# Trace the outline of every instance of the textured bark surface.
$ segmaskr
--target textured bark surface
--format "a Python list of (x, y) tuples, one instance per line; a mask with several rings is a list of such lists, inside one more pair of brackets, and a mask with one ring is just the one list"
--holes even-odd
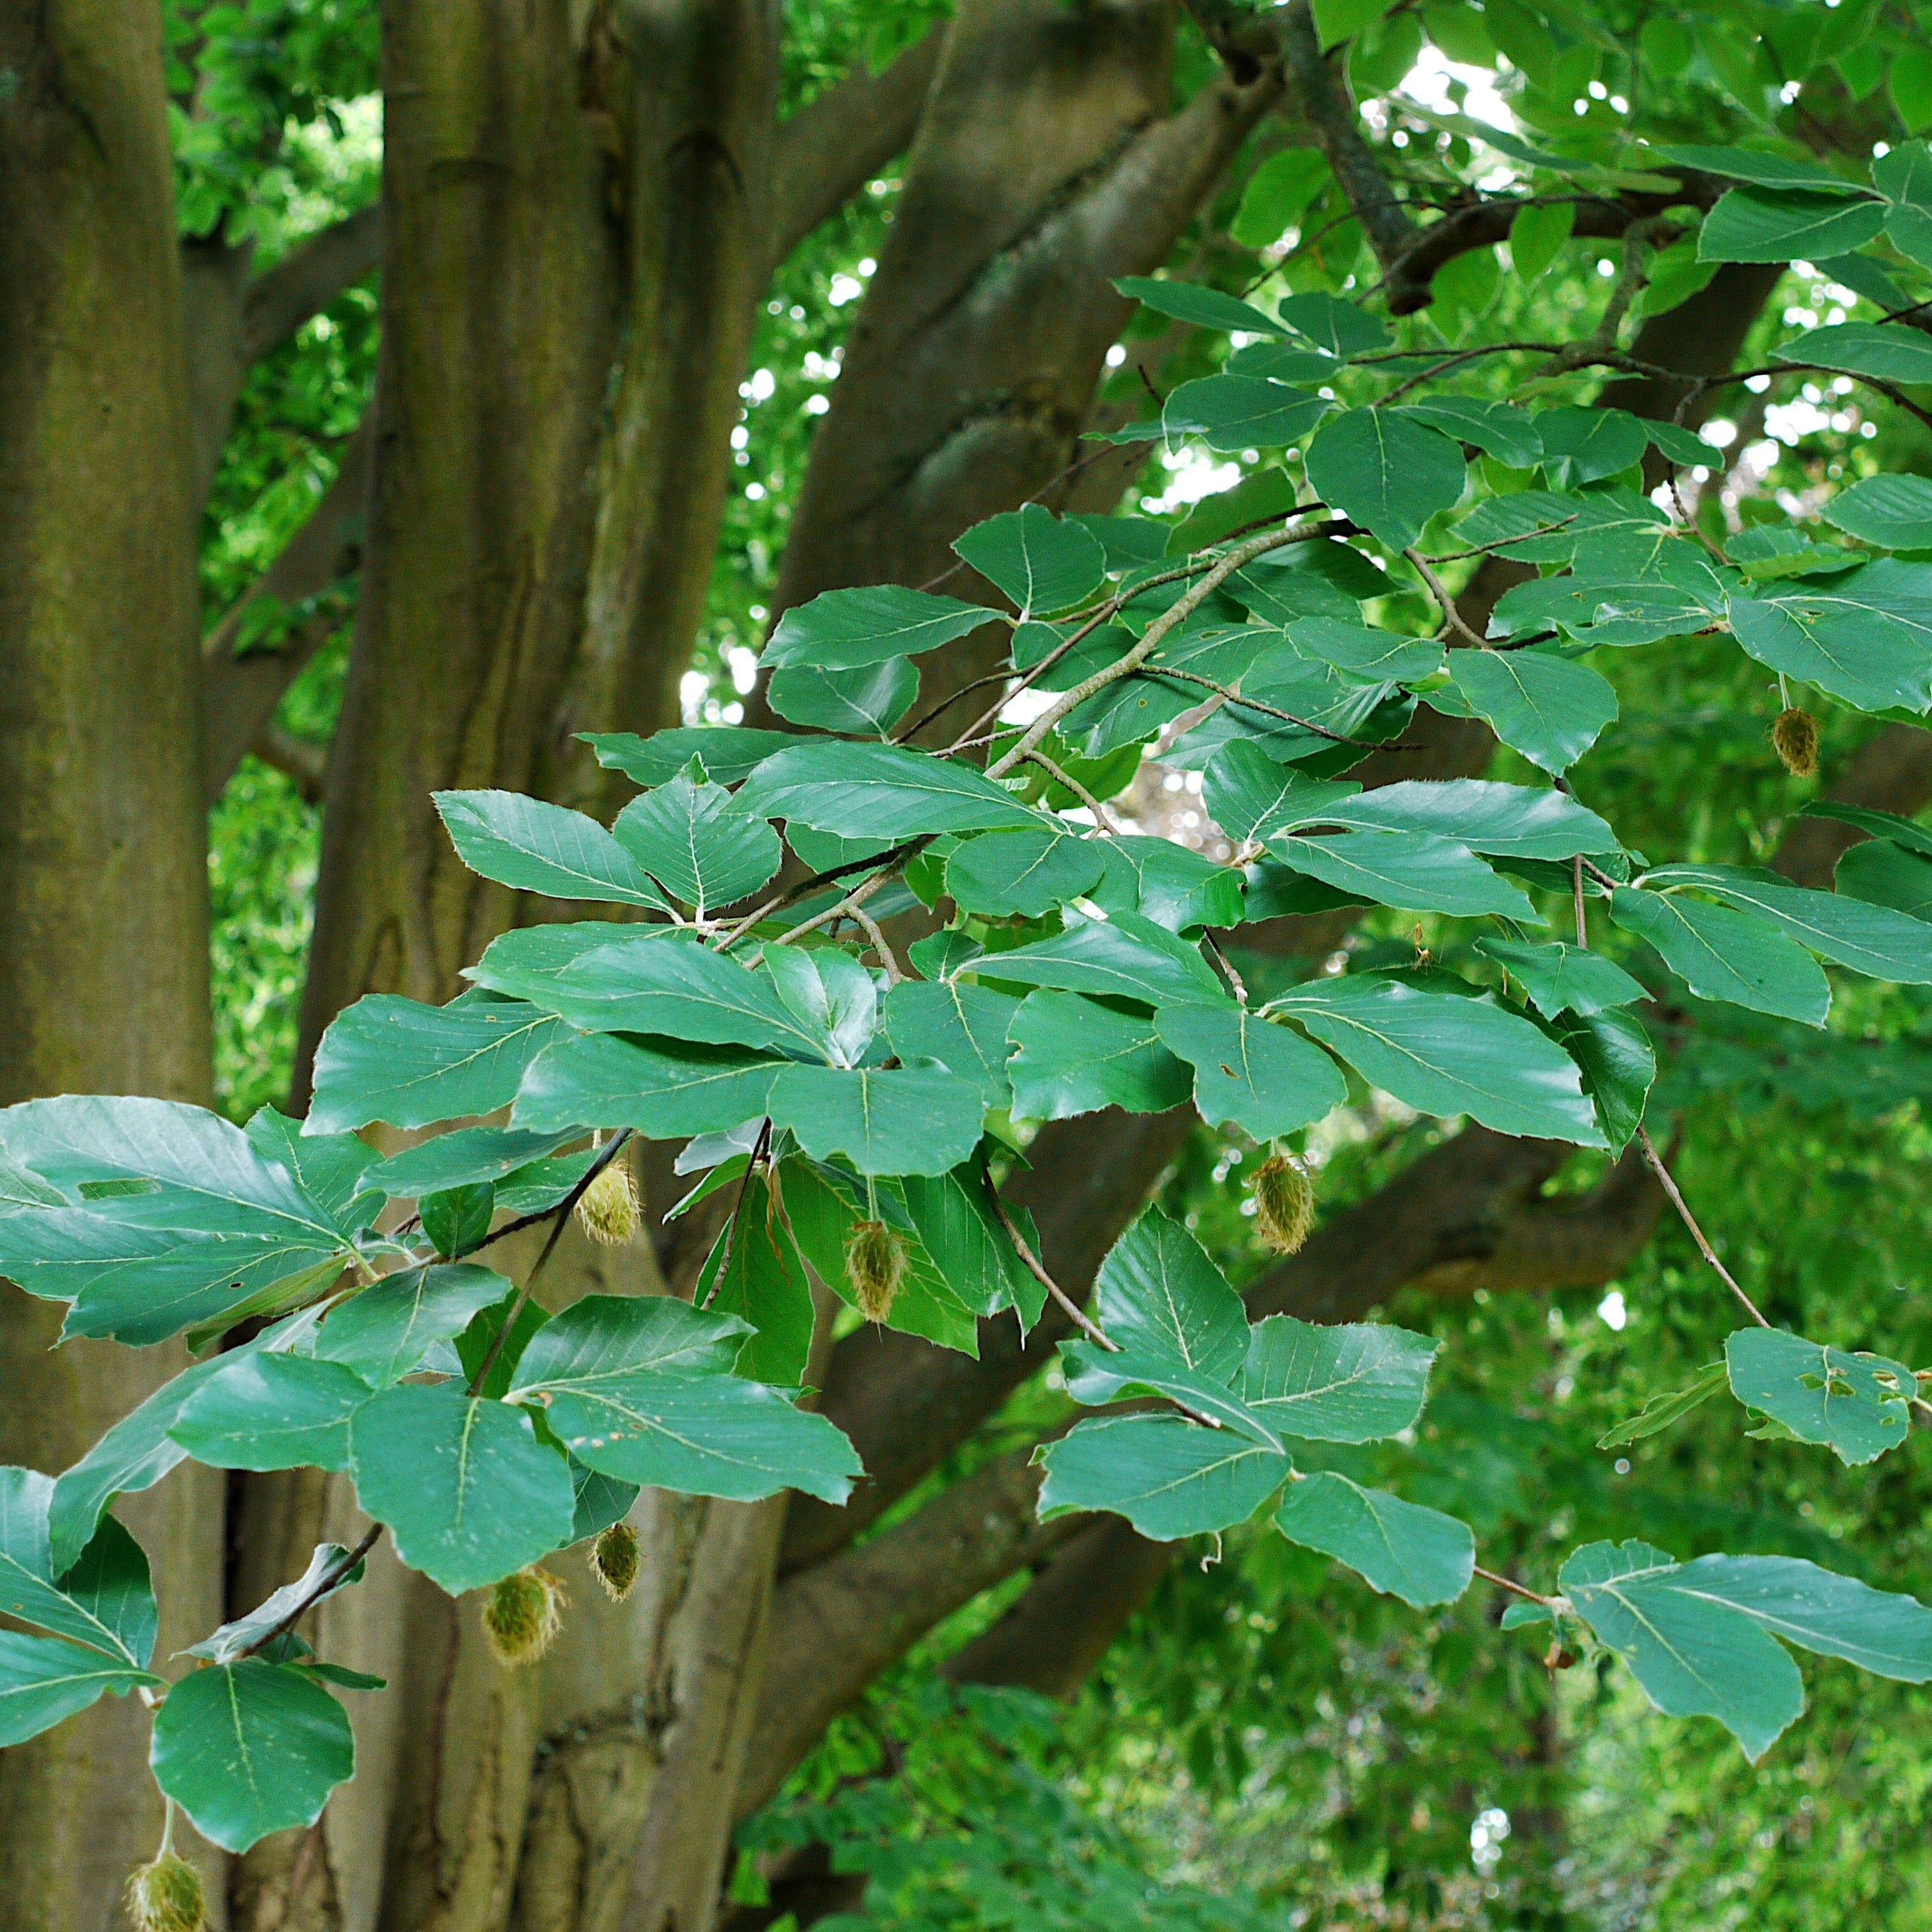
[[(209, 1085), (206, 891), (196, 724), (196, 615), (180, 281), (160, 72), (160, 17), (153, 0), (50, 0), (0, 13), (0, 65), (13, 85), (0, 120), (0, 1102), (67, 1091), (142, 1092), (202, 1100)], [(25, 1932), (103, 1932), (116, 1921), (128, 1868), (152, 1846), (159, 1814), (145, 1774), (147, 1719), (137, 1701), (112, 1698), (28, 1746), (0, 1754), (0, 1893), (8, 1924)], [(137, 1352), (96, 1342), (52, 1352), (61, 1311), (0, 1288), (0, 1460), (60, 1470), (180, 1363), (178, 1348)], [(165, 1606), (164, 1658), (219, 1613), (219, 1478), (183, 1474), (128, 1511), (152, 1553)]]

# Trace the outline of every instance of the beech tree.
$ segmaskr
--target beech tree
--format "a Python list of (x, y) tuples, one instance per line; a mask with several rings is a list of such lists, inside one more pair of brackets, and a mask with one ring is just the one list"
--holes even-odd
[[(1855, 1057), (1880, 990), (1932, 984), (1932, 570), (1931, 414), (1932, 106), (1918, 10), (1862, 4), (1670, 12), (1636, 4), (980, 1), (818, 13), (745, 4), (181, 7), (56, 0), (0, 24), (0, 630), (5, 657), (0, 1234), (7, 1377), (0, 1538), (0, 1875), (23, 1925), (68, 1928), (154, 1926), (689, 1929), (718, 1922), (734, 1838), (874, 1682), (957, 1611), (1005, 1586), (1011, 1603), (946, 1666), (953, 1681), (1072, 1694), (1177, 1560), (1252, 1521), (1417, 1613), (1493, 1592), (1490, 1642), (1624, 1670), (1665, 1714), (1715, 1719), (1756, 1761), (1802, 1715), (1796, 1646), (1896, 1682), (1932, 1680), (1932, 1610), (1835, 1563), (1738, 1546), (1678, 1559), (1636, 1515), (1532, 1572), (1400, 1489), (1438, 1345), (1377, 1313), (1399, 1289), (1554, 1291), (1608, 1284), (1664, 1223), (1708, 1263), (1712, 1366), (1655, 1390), (1614, 1448), (1719, 1400), (1729, 1425), (1865, 1466), (1927, 1418), (1908, 1334), (1791, 1332), (1720, 1255), (1672, 1174), (1669, 1067), (1713, 1036), (1770, 1068), (1802, 1028)], [(892, 170), (891, 215), (810, 444), (740, 716), (686, 721), (755, 333), (786, 262)], [(207, 815), (247, 758), (287, 772), (322, 808), (292, 1087), (238, 1120), (212, 1106)], [(286, 344), (372, 286), (377, 373), (362, 421), (330, 427), (331, 479), (252, 585), (208, 584), (207, 506)], [(1660, 663), (1713, 702), (1754, 693), (1754, 752), (1781, 789), (1750, 850), (1716, 857), (1690, 793), (1667, 848), (1640, 850), (1592, 772), (1619, 731), (1619, 683)], [(1857, 409), (1860, 460), (1738, 517), (1724, 497), (1739, 414), (1810, 386)], [(259, 204), (318, 195), (300, 136), (380, 92), (380, 197), (265, 249)], [(1238, 1155), (1268, 1265), (1240, 1290), (1156, 1190), (1204, 1136)], [(1320, 1136), (1392, 1112), (1444, 1126), (1364, 1198), (1324, 1209)], [(323, 761), (286, 718), (352, 609), (352, 642)], [(832, 1904), (810, 1844), (766, 1859), (758, 1919)], [(1220, 488), (1166, 503), (1143, 481), (1189, 452)], [(1559, 256), (1585, 299), (1514, 327)], [(1772, 294), (1788, 273), (1822, 284), (1832, 310), (1799, 321)], [(1164, 778), (1198, 804), (1189, 836), (1159, 820)], [(1387, 1487), (1336, 1454), (1393, 1442)], [(1484, 72), (1514, 125), (1464, 112)]]

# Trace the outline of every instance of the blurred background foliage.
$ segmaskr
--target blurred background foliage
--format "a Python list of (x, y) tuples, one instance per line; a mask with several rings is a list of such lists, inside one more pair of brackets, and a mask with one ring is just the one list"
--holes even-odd
[[(862, 1916), (835, 1927), (1193, 1928), (1931, 1927), (1932, 1690), (1861, 1684), (1846, 1666), (1805, 1658), (1812, 1710), (1759, 1768), (1706, 1723), (1657, 1718), (1614, 1669), (1549, 1669), (1536, 1631), (1504, 1636), (1492, 1592), (1422, 1617), (1260, 1529), (1178, 1566), (1069, 1711), (1012, 1694), (952, 1690), (937, 1666), (1004, 1606), (1005, 1591), (977, 1602), (933, 1635), (846, 1720), (745, 1835), (734, 1896), (754, 1907), (760, 1856), (790, 1843), (826, 1841), (840, 1868), (872, 1875)], [(1444, 1344), (1429, 1414), (1413, 1450), (1353, 1453), (1378, 1480), (1471, 1520), (1490, 1561), (1547, 1588), (1560, 1555), (1635, 1524), (1680, 1558), (1707, 1550), (1784, 1550), (1887, 1587), (1924, 1591), (1932, 1481), (1922, 1448), (1847, 1471), (1822, 1450), (1745, 1438), (1742, 1412), (1721, 1394), (1661, 1435), (1600, 1451), (1598, 1438), (1718, 1356), (1730, 1323), (1708, 1272), (1671, 1221), (1606, 1294), (1400, 1298), (1390, 1316)], [(1731, 142), (1775, 127), (1820, 148), (1864, 153), (1932, 122), (1932, 42), (1908, 9), (1813, 0), (1658, 8), (1636, 0), (1336, 1), (1316, 9), (1360, 29), (1348, 69), (1412, 200), (1444, 199), (1470, 176), (1472, 116), (1593, 160), (1640, 132), (1654, 138)], [(1932, 1362), (1925, 1258), (1932, 1254), (1925, 990), (1840, 981), (1832, 1032), (1666, 1010), (1676, 1167), (1708, 1231), (1774, 1323)], [(379, 193), (376, 10), (370, 0), (172, 1), (170, 31), (182, 225), (252, 240), (262, 263)], [(690, 721), (730, 721), (748, 686), (816, 424), (891, 222), (898, 176), (888, 171), (781, 269), (759, 320), (709, 609), (682, 700)], [(1766, 739), (1776, 688), (1726, 640), (1600, 655), (1621, 724), (1579, 780), (1627, 837), (1672, 856), (1750, 863), (1818, 786), (1790, 780)], [(254, 758), (214, 807), (210, 856), (222, 1103), (238, 1118), (286, 1090), (308, 933), (319, 814), (282, 772)], [(373, 289), (354, 288), (251, 371), (202, 537), (201, 583), (211, 627), (300, 526), (374, 386)], [(1898, 412), (1868, 419), (1846, 384), (1732, 392), (1696, 512), (1714, 529), (1797, 511), (1824, 484), (1879, 470), (1932, 470), (1924, 430)], [(1170, 272), (1240, 290), (1359, 286), (1371, 259), (1324, 171), (1277, 120), (1263, 124), (1223, 194), (1185, 239)], [(1611, 259), (1598, 244), (1519, 232), (1509, 248), (1460, 258), (1429, 310), (1402, 326), (1414, 344), (1573, 334), (1594, 313)], [(785, 97), (793, 108), (860, 60), (886, 60), (945, 12), (937, 0), (794, 0), (789, 9)], [(1243, 1212), (1247, 1146), (1202, 1132), (1166, 1187), (1166, 1205), (1188, 1219), (1238, 1285), (1264, 1258)], [(1364, 1102), (1311, 1148), (1325, 1212), (1363, 1197), (1442, 1130)], [(1204, 497), (1263, 486), (1250, 460), (1156, 448), (1127, 506), (1180, 523)], [(1100, 402), (1108, 421), (1132, 419), (1147, 404), (1124, 350), (1151, 340), (1162, 388), (1209, 371), (1224, 340), (1151, 316), (1124, 346)], [(326, 747), (340, 694), (353, 599), (278, 722), (290, 736)], [(1874, 312), (1806, 264), (1780, 286), (1758, 334)], [(1128, 796), (1149, 826), (1186, 838), (1181, 775), (1146, 772)], [(1430, 924), (1371, 914), (1355, 944), (1406, 952), (1442, 942)], [(1199, 86), (1213, 56), (1184, 27), (1175, 86)], [(1828, 715), (1827, 770), (1869, 722)], [(1040, 1384), (1015, 1398), (1029, 1423), (1066, 1406)], [(1502, 363), (1478, 364), (1470, 393), (1508, 393)], [(998, 1430), (932, 1480), (951, 1481), (994, 1450)], [(1552, 1186), (1594, 1178), (1596, 1156), (1580, 1154)], [(1529, 172), (1492, 152), (1486, 186)]]

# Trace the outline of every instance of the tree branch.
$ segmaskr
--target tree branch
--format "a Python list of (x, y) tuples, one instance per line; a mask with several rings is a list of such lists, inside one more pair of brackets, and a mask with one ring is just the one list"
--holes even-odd
[[(326, 593), (360, 567), (374, 428), (373, 405), (341, 452), (338, 472), (310, 517), (272, 565), (207, 636), (202, 647), (202, 695), (204, 797), (210, 806), (218, 798), (244, 753), (262, 748), (280, 701), (297, 675), (344, 621), (344, 608)], [(238, 644), (270, 598), (287, 612), (315, 604), (274, 646), (238, 652)]]
[(346, 289), (375, 272), (380, 265), (382, 244), (380, 204), (374, 202), (300, 242), (277, 262), (252, 279), (243, 301), (241, 346), (244, 363), (252, 363), (285, 340), (310, 318), (326, 309)]
[(799, 244), (907, 147), (914, 136), (940, 57), (945, 34), (935, 28), (876, 74), (862, 60), (842, 79), (788, 120), (779, 130), (775, 163), (770, 258), (774, 268), (787, 259)]

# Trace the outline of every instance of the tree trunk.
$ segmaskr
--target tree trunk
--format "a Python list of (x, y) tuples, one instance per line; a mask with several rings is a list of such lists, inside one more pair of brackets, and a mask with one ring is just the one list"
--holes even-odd
[[(210, 1083), (206, 866), (196, 722), (196, 627), (180, 278), (161, 68), (161, 21), (155, 0), (48, 0), (0, 15), (0, 65), (11, 86), (0, 112), (0, 1100), (94, 1090), (205, 1100)], [(128, 1868), (152, 1850), (160, 1814), (146, 1774), (147, 1717), (137, 1700), (114, 1699), (0, 1760), (0, 1896), (22, 1932), (101, 1932), (117, 1922)], [(136, 1353), (104, 1342), (72, 1343), (54, 1353), (58, 1309), (0, 1288), (0, 1460), (59, 1471), (180, 1363), (179, 1346)], [(218, 1619), (220, 1607), (219, 1476), (184, 1472), (128, 1512), (151, 1552), (164, 1609), (163, 1658)]]

